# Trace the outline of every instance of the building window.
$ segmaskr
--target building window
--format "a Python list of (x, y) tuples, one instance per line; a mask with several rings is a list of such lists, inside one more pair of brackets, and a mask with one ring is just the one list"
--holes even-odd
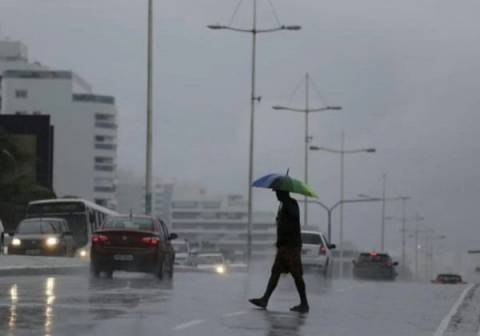
[(106, 207), (108, 204), (108, 200), (104, 199), (97, 199), (96, 197), (95, 202), (95, 203), (101, 206), (102, 206)]
[(114, 136), (100, 135), (96, 135), (94, 139), (95, 139), (95, 149), (106, 150), (116, 150), (115, 138)]
[(99, 128), (110, 129), (117, 129), (117, 125), (113, 122), (95, 122), (95, 127)]
[(112, 144), (95, 144), (95, 149), (106, 150), (114, 150), (116, 149), (116, 145)]
[(16, 90), (15, 91), (15, 97), (19, 99), (24, 99), (28, 97), (28, 93), (27, 90), (23, 89), (18, 89)]
[(95, 157), (95, 163), (98, 164), (108, 164), (113, 165), (114, 161), (114, 159), (110, 157)]
[(111, 186), (113, 187), (109, 187), (97, 186), (99, 187), (94, 187), (94, 191), (97, 192), (102, 192), (111, 193), (115, 192), (115, 187)]
[(97, 171), (112, 172), (116, 169), (115, 168), (114, 165), (100, 165), (96, 164), (95, 166), (95, 170)]
[(95, 120), (97, 121), (114, 122), (115, 122), (115, 115), (108, 114), (104, 114), (98, 113), (96, 114), (95, 115)]

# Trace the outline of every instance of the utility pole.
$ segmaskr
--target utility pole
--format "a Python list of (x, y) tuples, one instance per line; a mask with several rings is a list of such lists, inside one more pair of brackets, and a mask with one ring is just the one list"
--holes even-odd
[(382, 207), (381, 228), (381, 238), (380, 251), (384, 253), (385, 245), (385, 219), (386, 213), (385, 215), (386, 209), (386, 174), (382, 174)]
[(341, 148), (340, 169), (341, 173), (340, 180), (340, 203), (341, 201), (340, 208), (340, 231), (339, 235), (340, 253), (341, 264), (340, 271), (340, 277), (343, 277), (343, 259), (344, 255), (343, 236), (344, 232), (343, 221), (343, 212), (344, 190), (344, 166), (345, 144), (345, 135), (344, 130), (342, 130), (341, 137)]
[(407, 197), (403, 197), (402, 200), (402, 268), (406, 269), (406, 203), (408, 199)]
[(150, 216), (152, 207), (152, 134), (153, 120), (152, 122), (153, 106), (153, 0), (148, 0), (148, 19), (147, 64), (147, 117), (146, 152), (146, 164), (145, 187), (145, 213)]
[[(304, 176), (305, 182), (308, 186), (308, 153), (309, 151), (308, 146), (310, 137), (309, 134), (309, 119), (308, 112), (306, 112), (305, 115), (305, 152), (304, 156), (305, 160), (304, 165)], [(305, 111), (308, 111), (309, 111), (309, 75), (308, 71), (305, 75)], [(308, 226), (308, 207), (307, 196), (305, 196), (304, 201), (304, 226)]]

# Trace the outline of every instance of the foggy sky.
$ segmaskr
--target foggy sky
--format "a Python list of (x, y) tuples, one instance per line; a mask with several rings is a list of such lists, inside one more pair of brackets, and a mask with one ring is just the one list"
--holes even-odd
[[(297, 1), (273, 0), (283, 24), (302, 24), (301, 32), (283, 32), (259, 36), (257, 91), (264, 98), (257, 107), (255, 175), (290, 170), (292, 175), (303, 179), (303, 115), (270, 109), (275, 104), (303, 107), (303, 88), (290, 100), (291, 94), (308, 70), (318, 87), (323, 99), (311, 90), (311, 106), (342, 105), (344, 110), (311, 115), (312, 144), (339, 148), (342, 128), (347, 133), (346, 148), (376, 147), (377, 154), (357, 154), (346, 157), (346, 199), (361, 193), (379, 196), (381, 192), (381, 174), (387, 172), (388, 196), (408, 195), (413, 197), (408, 209), (409, 217), (417, 212), (426, 218), (422, 223), (449, 237), (443, 244), (468, 248), (479, 247), (478, 203), (480, 191), (479, 95), (480, 41), (478, 16), (480, 5), (477, 1), (409, 0), (394, 2), (379, 0)], [(246, 193), (251, 43), (250, 36), (224, 31), (210, 31), (205, 26), (211, 23), (227, 23), (238, 0), (177, 0), (156, 2), (155, 52), (155, 175), (165, 179), (201, 183), (214, 192)], [(146, 48), (146, 0), (0, 0), (0, 24), (2, 36), (25, 42), (29, 47), (30, 57), (54, 68), (74, 70), (88, 80), (98, 93), (115, 95), (119, 111), (119, 167), (142, 173), (144, 168)], [(364, 248), (378, 248), (381, 204), (345, 206), (345, 238)], [(339, 156), (313, 151), (310, 158), (311, 184), (325, 203), (332, 204), (339, 199)], [(267, 0), (259, 0), (259, 26), (268, 27), (276, 24)], [(392, 222), (388, 226), (387, 248), (399, 252), (400, 223)], [(245, 0), (233, 25), (246, 27), (250, 24), (251, 0)], [(273, 194), (260, 190), (254, 193), (256, 209), (274, 207)], [(310, 222), (325, 225), (325, 214), (312, 206)], [(401, 216), (400, 205), (392, 203), (387, 205), (387, 216)]]

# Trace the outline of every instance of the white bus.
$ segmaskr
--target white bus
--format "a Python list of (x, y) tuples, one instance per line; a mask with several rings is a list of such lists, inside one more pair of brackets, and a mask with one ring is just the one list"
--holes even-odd
[(80, 256), (85, 256), (89, 253), (87, 248), (90, 241), (91, 234), (97, 230), (104, 222), (107, 216), (117, 215), (118, 213), (107, 208), (98, 205), (94, 203), (83, 199), (71, 198), (64, 198), (62, 199), (54, 199), (34, 201), (28, 204), (26, 212), (26, 218), (34, 218), (49, 217), (62, 218), (67, 221), (72, 232), (75, 244), (75, 248)]

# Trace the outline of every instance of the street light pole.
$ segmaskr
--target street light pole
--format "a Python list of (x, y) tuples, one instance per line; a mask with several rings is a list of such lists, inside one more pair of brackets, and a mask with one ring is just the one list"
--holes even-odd
[[(309, 159), (308, 146), (311, 139), (309, 132), (309, 114), (315, 112), (320, 112), (332, 110), (340, 110), (343, 108), (339, 106), (328, 106), (321, 108), (310, 108), (309, 98), (310, 90), (310, 76), (308, 72), (305, 75), (305, 109), (298, 108), (294, 108), (276, 105), (272, 107), (275, 110), (284, 110), (296, 112), (300, 112), (305, 113), (305, 135), (304, 141), (305, 145), (304, 152), (304, 182), (308, 185), (309, 174), (308, 176)], [(305, 197), (304, 202), (304, 218), (303, 225), (308, 227), (308, 206), (307, 197)]]
[(254, 158), (254, 146), (255, 102), (260, 101), (260, 97), (256, 97), (256, 41), (258, 33), (269, 33), (284, 30), (289, 30), (293, 31), (300, 30), (302, 26), (294, 25), (287, 26), (283, 25), (277, 27), (265, 29), (257, 29), (257, 1), (253, 0), (253, 24), (251, 29), (238, 28), (222, 25), (208, 25), (207, 28), (215, 30), (230, 30), (236, 32), (247, 33), (252, 34), (252, 49), (251, 82), (250, 109), (249, 151), (248, 168), (247, 221), (247, 259), (250, 261), (252, 251), (252, 227), (253, 193), (252, 187), (253, 179), (253, 172), (254, 168), (253, 164)]
[[(308, 185), (308, 154), (309, 132), (309, 111), (308, 113), (309, 107), (309, 73), (307, 72), (305, 76), (305, 112), (305, 127), (305, 143), (304, 156), (305, 160), (304, 165), (304, 179), (306, 184)], [(307, 196), (305, 196), (304, 201), (304, 226), (307, 227), (308, 225), (308, 207)]]
[(385, 243), (385, 222), (386, 202), (386, 174), (382, 174), (382, 201), (382, 209), (381, 230), (381, 236), (380, 251), (384, 253)]
[(148, 25), (147, 58), (147, 117), (146, 152), (146, 164), (145, 187), (145, 213), (150, 216), (152, 207), (152, 132), (153, 96), (153, 0), (148, 0)]
[(403, 197), (402, 200), (402, 267), (405, 268), (406, 266), (406, 203), (408, 199), (407, 197)]
[[(344, 163), (345, 147), (344, 149), (345, 141), (345, 135), (344, 130), (342, 130), (341, 137), (341, 149), (340, 156), (341, 154), (340, 163), (340, 201), (342, 202), (340, 206), (340, 230), (339, 235), (340, 257), (343, 261), (344, 250), (343, 245), (343, 235), (344, 231), (343, 222), (343, 211), (344, 189)], [(343, 276), (343, 267), (341, 267), (340, 275)]]
[(248, 223), (247, 232), (247, 260), (250, 261), (252, 251), (252, 226), (253, 204), (253, 192), (252, 188), (253, 176), (254, 143), (254, 131), (255, 111), (256, 91), (256, 39), (257, 35), (256, 31), (257, 25), (257, 17), (256, 13), (257, 9), (257, 1), (253, 0), (253, 17), (252, 40), (252, 61), (251, 70), (252, 68), (251, 77), (251, 96), (250, 103), (251, 107), (250, 120), (249, 152), (248, 184), (247, 213), (247, 219)]

